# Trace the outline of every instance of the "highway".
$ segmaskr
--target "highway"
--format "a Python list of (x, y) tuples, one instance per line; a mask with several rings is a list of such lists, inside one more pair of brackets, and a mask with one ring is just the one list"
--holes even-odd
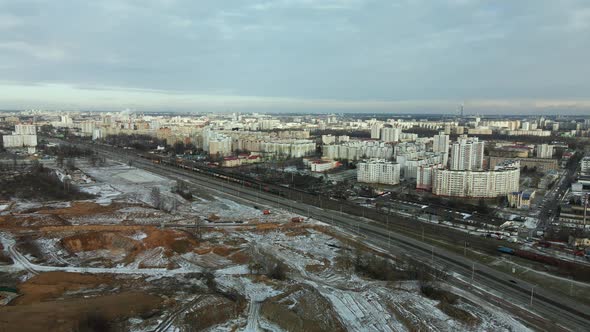
[(393, 245), (399, 253), (399, 248), (408, 255), (427, 263), (447, 269), (454, 278), (449, 281), (458, 287), (464, 288), (472, 282), (475, 292), (485, 290), (488, 294), (487, 299), (510, 310), (518, 311), (520, 318), (526, 307), (538, 315), (523, 318), (527, 323), (536, 329), (549, 331), (562, 330), (580, 331), (587, 330), (590, 325), (590, 308), (560, 295), (545, 290), (467, 258), (441, 248), (435, 248), (430, 245), (409, 237), (389, 231), (386, 226), (371, 220), (320, 208), (237, 184), (171, 166), (157, 165), (136, 156), (134, 151), (123, 151), (96, 145), (86, 145), (109, 158), (125, 162), (131, 160), (134, 166), (171, 178), (186, 181), (196, 190), (203, 187), (258, 204), (264, 204), (291, 210), (305, 216), (310, 216), (320, 221), (347, 229), (366, 238), (367, 242), (390, 253)]

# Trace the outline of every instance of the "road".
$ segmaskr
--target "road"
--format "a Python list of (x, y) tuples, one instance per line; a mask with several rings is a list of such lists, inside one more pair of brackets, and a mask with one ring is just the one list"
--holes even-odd
[(560, 177), (556, 182), (552, 189), (548, 192), (545, 195), (542, 202), (538, 208), (540, 209), (539, 218), (539, 222), (536, 229), (538, 231), (545, 231), (557, 217), (557, 208), (569, 188), (576, 173), (576, 169), (568, 168), (563, 171)]
[[(265, 204), (290, 210), (349, 230), (365, 237), (367, 242), (386, 251), (390, 251), (392, 245), (403, 250), (409, 255), (424, 262), (447, 268), (455, 278), (454, 283), (464, 288), (466, 283), (474, 282), (472, 286), (480, 290), (484, 289), (492, 295), (512, 304), (515, 310), (527, 308), (539, 315), (535, 319), (544, 318), (546, 325), (540, 325), (532, 319), (526, 321), (541, 330), (568, 330), (577, 331), (586, 330), (590, 324), (590, 308), (558, 294), (553, 293), (504, 273), (472, 260), (441, 248), (435, 248), (430, 245), (409, 237), (389, 231), (386, 226), (368, 219), (328, 210), (287, 199), (248, 187), (243, 186), (171, 166), (157, 165), (137, 157), (133, 151), (126, 153), (101, 146), (88, 146), (109, 158), (125, 162), (132, 159), (134, 166), (171, 178), (186, 181), (195, 189), (204, 187), (259, 204)], [(533, 300), (530, 306), (532, 292)]]

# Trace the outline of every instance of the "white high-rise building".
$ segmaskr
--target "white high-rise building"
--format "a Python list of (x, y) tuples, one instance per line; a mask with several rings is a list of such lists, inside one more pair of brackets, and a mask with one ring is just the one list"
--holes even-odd
[(36, 126), (34, 125), (28, 125), (18, 124), (20, 125), (15, 125), (15, 129), (14, 134), (17, 135), (36, 135)]
[(367, 161), (361, 162), (357, 165), (357, 181), (367, 183), (376, 183), (392, 185), (398, 184), (400, 181), (400, 165), (396, 163), (377, 159), (372, 159)]
[(231, 138), (223, 135), (219, 135), (209, 140), (209, 154), (213, 156), (219, 155), (220, 156), (226, 156), (230, 155), (232, 151), (231, 148), (231, 142), (232, 142)]
[(380, 137), (382, 125), (381, 123), (374, 123), (371, 127), (371, 138), (374, 139), (380, 139)]
[(502, 167), (498, 167), (492, 171), (451, 170), (435, 169), (432, 187), (433, 194), (443, 196), (461, 197), (488, 198), (496, 197), (506, 195), (519, 190), (520, 166), (518, 162), (513, 162)]
[(15, 125), (15, 131), (10, 135), (3, 135), (3, 146), (6, 148), (23, 148), (28, 147), (30, 153), (34, 153), (37, 142), (36, 125)]
[(584, 175), (590, 175), (590, 156), (587, 156), (583, 158), (582, 159), (580, 163), (581, 163), (581, 173)]
[(433, 152), (444, 153), (444, 157), (443, 164), (446, 166), (448, 162), (450, 146), (450, 139), (449, 135), (448, 135), (443, 132), (439, 132), (439, 134), (438, 135), (434, 135), (433, 140)]
[(544, 158), (549, 159), (553, 157), (553, 151), (554, 147), (553, 145), (545, 144), (540, 144), (536, 146), (536, 157), (539, 158)]
[(454, 142), (451, 148), (451, 170), (479, 170), (483, 168), (484, 152), (484, 141), (480, 142), (477, 137), (468, 137), (463, 135), (458, 138), (457, 142)]
[(398, 142), (400, 139), (401, 132), (401, 128), (393, 127), (383, 127), (385, 128), (381, 128), (381, 131), (380, 140), (386, 142)]
[(442, 164), (432, 164), (428, 165), (423, 165), (418, 168), (417, 173), (417, 178), (416, 189), (426, 190), (428, 191), (432, 190), (433, 182), (435, 175), (435, 170), (439, 169), (443, 169), (446, 167)]

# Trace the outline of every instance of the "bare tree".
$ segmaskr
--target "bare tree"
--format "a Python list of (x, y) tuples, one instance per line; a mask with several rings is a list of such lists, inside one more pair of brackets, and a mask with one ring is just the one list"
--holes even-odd
[(72, 169), (73, 171), (76, 167), (75, 163), (75, 159), (73, 158), (68, 158), (66, 162), (66, 168), (71, 171)]

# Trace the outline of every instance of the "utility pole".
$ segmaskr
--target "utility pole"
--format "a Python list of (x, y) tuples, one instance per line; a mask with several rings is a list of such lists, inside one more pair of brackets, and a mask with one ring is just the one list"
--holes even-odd
[(422, 240), (424, 243), (424, 227), (425, 226), (421, 225), (422, 231)]
[(467, 247), (467, 241), (464, 241), (464, 256), (466, 256), (467, 249), (466, 245)]
[(536, 286), (537, 285), (533, 285), (531, 288), (530, 306), (534, 305), (533, 304), (534, 290), (534, 289)]
[(390, 249), (391, 247), (391, 230), (388, 230), (388, 245)]
[(474, 281), (475, 267), (475, 263), (473, 263), (472, 266), (471, 284), (473, 287)]
[(432, 264), (434, 264), (434, 246), (431, 246), (431, 254)]

